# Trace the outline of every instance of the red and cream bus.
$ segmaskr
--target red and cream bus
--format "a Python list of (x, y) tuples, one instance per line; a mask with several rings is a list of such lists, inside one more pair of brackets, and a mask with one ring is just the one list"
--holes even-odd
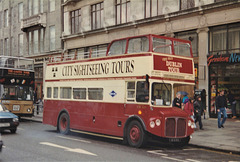
[(177, 144), (187, 144), (193, 131), (193, 121), (181, 108), (172, 107), (172, 102), (177, 91), (193, 92), (194, 86), (194, 65), (192, 56), (191, 45), (189, 41), (154, 35), (144, 35), (140, 36), (126, 38), (112, 41), (109, 46), (105, 55), (97, 58), (98, 53), (90, 52), (87, 59), (85, 54), (76, 53), (72, 56), (57, 58), (52, 58), (46, 67), (44, 108), (43, 123), (56, 126), (60, 133), (66, 134), (70, 131), (93, 133), (97, 135), (101, 134), (110, 137), (115, 137), (126, 141), (130, 146), (137, 147), (144, 145), (148, 137), (158, 137), (159, 140), (171, 142)]

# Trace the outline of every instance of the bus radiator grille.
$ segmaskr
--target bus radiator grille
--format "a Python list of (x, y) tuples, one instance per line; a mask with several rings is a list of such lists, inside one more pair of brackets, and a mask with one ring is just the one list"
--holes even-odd
[(166, 122), (165, 133), (166, 137), (181, 137), (185, 136), (186, 130), (186, 119), (182, 118), (167, 118)]

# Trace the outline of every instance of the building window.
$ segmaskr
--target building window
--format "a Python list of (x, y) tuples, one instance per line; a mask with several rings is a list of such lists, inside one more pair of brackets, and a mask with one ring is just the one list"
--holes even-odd
[(18, 37), (18, 46), (19, 52), (19, 56), (22, 56), (23, 54), (23, 34), (19, 34)]
[(104, 27), (103, 26), (104, 10), (103, 2), (96, 4), (91, 6), (91, 10), (92, 26), (92, 30), (100, 28)]
[(81, 9), (77, 9), (79, 10), (72, 11), (71, 14), (71, 32), (72, 34), (80, 32), (81, 24)]
[(183, 10), (195, 7), (195, 3), (194, 0), (180, 0), (180, 10)]
[(5, 38), (4, 43), (4, 54), (5, 56), (9, 56), (9, 39), (7, 38)]
[(22, 21), (20, 20), (23, 19), (23, 3), (19, 3), (18, 6), (18, 22)]
[(161, 15), (162, 13), (162, 0), (145, 0), (145, 18), (154, 17), (154, 16)]
[(43, 27), (41, 30), (40, 28), (40, 52), (44, 52), (44, 43), (45, 31)]
[(55, 11), (55, 0), (49, 0), (49, 11), (51, 12)]
[(3, 55), (3, 40), (1, 38), (0, 43), (0, 55)]
[(34, 54), (38, 53), (39, 51), (39, 40), (38, 33), (39, 35), (38, 30), (34, 30), (33, 33), (33, 48)]
[(4, 10), (4, 27), (8, 27), (8, 23), (9, 19), (8, 10)]
[(43, 0), (40, 0), (40, 13), (43, 13)]
[(28, 3), (28, 10), (29, 16), (32, 16), (32, 0), (29, 0)]
[(28, 52), (30, 56), (32, 53), (32, 32), (29, 32), (28, 35)]
[(214, 27), (210, 29), (210, 54), (215, 54), (236, 53), (240, 53), (240, 29), (239, 24), (240, 26), (239, 22), (238, 24), (224, 25), (225, 26)]
[(198, 35), (196, 31), (189, 31), (185, 32), (177, 33), (176, 32), (175, 37), (180, 39), (189, 40), (191, 41), (192, 49), (193, 57), (198, 57)]
[(56, 50), (55, 49), (55, 26), (50, 26), (50, 51)]
[(35, 15), (39, 13), (39, 1), (38, 0), (34, 0), (32, 1), (33, 5), (33, 15)]
[(129, 22), (130, 20), (130, 0), (116, 0), (116, 24), (120, 24)]
[(0, 29), (1, 29), (3, 25), (1, 24), (3, 24), (3, 20), (2, 15), (3, 15), (1, 11), (0, 12)]

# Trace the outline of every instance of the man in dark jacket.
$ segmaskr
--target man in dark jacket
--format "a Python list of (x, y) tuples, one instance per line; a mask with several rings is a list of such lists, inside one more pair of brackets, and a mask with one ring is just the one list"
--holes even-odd
[[(221, 90), (219, 96), (217, 96), (216, 101), (216, 107), (218, 114), (218, 128), (224, 128), (223, 124), (224, 124), (227, 118), (226, 108), (227, 106), (227, 102), (226, 98), (224, 94), (224, 90)], [(223, 113), (223, 118), (221, 121), (221, 113)]]
[(194, 113), (196, 120), (195, 118), (195, 123), (198, 122), (199, 122), (199, 127), (202, 131), (203, 130), (203, 126), (202, 122), (201, 117), (202, 114), (205, 110), (202, 103), (201, 98), (201, 96), (198, 96), (196, 100), (193, 105), (194, 105)]

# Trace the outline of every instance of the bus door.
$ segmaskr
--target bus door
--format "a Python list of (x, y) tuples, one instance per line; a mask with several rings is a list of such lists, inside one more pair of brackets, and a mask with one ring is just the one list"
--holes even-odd
[(146, 105), (148, 105), (149, 99), (149, 83), (144, 80), (142, 81), (127, 81), (126, 84), (126, 91), (125, 104), (125, 108), (124, 113), (127, 115), (131, 115), (136, 114), (137, 111), (141, 109), (147, 108)]

